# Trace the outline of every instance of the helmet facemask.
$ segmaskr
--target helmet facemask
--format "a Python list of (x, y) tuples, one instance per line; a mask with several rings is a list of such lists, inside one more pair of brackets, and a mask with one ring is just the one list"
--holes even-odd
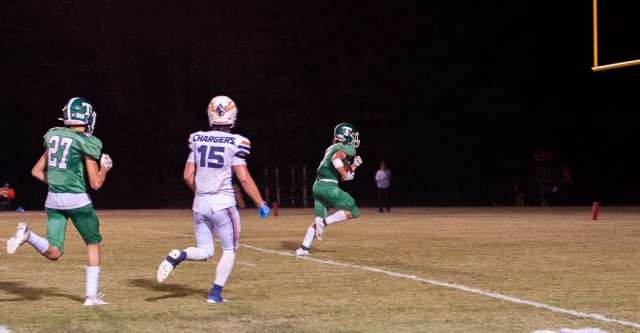
[(92, 112), (92, 114), (88, 120), (89, 121), (86, 127), (85, 133), (89, 134), (93, 134), (95, 127), (96, 122), (97, 114), (96, 112)]
[(352, 145), (356, 148), (358, 148), (360, 144), (359, 136), (359, 132), (356, 131), (351, 134), (351, 145)]

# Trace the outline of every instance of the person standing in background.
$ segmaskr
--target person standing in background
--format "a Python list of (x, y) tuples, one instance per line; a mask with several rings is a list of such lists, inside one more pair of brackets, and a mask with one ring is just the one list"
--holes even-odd
[(390, 207), (389, 194), (391, 171), (387, 167), (385, 161), (380, 161), (380, 169), (376, 172), (375, 179), (377, 187), (378, 199), (378, 204), (379, 212), (383, 213), (383, 208), (386, 208), (387, 212), (390, 212)]

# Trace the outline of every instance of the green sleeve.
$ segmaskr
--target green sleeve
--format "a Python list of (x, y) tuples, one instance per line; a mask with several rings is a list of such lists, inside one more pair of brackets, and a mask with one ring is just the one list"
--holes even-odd
[(355, 147), (346, 144), (342, 144), (342, 147), (340, 147), (340, 150), (344, 152), (347, 156), (347, 158), (353, 157), (356, 155), (356, 151)]
[(102, 143), (97, 137), (91, 136), (85, 138), (82, 143), (82, 150), (83, 154), (92, 158), (96, 160), (100, 159), (102, 147)]
[(44, 148), (47, 149), (49, 148), (48, 143), (50, 136), (51, 130), (48, 130), (43, 137), (44, 140), (43, 143)]

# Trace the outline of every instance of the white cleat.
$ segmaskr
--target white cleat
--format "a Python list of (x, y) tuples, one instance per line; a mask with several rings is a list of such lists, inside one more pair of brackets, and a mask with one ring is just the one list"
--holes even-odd
[(17, 225), (16, 232), (6, 241), (7, 251), (8, 254), (14, 254), (21, 245), (26, 242), (29, 236), (30, 230), (26, 223), (20, 223)]
[[(157, 270), (157, 281), (161, 283), (165, 281), (173, 270), (174, 270), (174, 265), (165, 259), (159, 266)], [(176, 249), (174, 249), (169, 252), (168, 256), (172, 258), (177, 259), (180, 255), (180, 251)]]
[(322, 237), (325, 231), (326, 226), (322, 218), (317, 217), (315, 220), (314, 224), (315, 226), (315, 235), (318, 240), (322, 240)]
[(301, 248), (298, 248), (296, 251), (296, 256), (310, 256), (310, 254), (308, 250), (305, 250)]
[(97, 295), (99, 296), (93, 297), (86, 297), (84, 302), (83, 305), (86, 306), (94, 306), (105, 305), (110, 304), (102, 299), (103, 295), (101, 294)]

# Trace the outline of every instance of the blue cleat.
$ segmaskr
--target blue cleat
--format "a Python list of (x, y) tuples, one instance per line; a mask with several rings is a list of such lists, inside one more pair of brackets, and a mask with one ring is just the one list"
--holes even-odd
[(208, 295), (207, 300), (208, 303), (219, 303), (226, 302), (226, 300), (222, 297), (221, 293), (223, 288), (222, 286), (216, 285), (214, 283), (214, 287), (213, 287)]
[(210, 293), (207, 298), (207, 302), (210, 303), (219, 303), (226, 302), (226, 301), (222, 296), (218, 294), (218, 295), (211, 293)]

